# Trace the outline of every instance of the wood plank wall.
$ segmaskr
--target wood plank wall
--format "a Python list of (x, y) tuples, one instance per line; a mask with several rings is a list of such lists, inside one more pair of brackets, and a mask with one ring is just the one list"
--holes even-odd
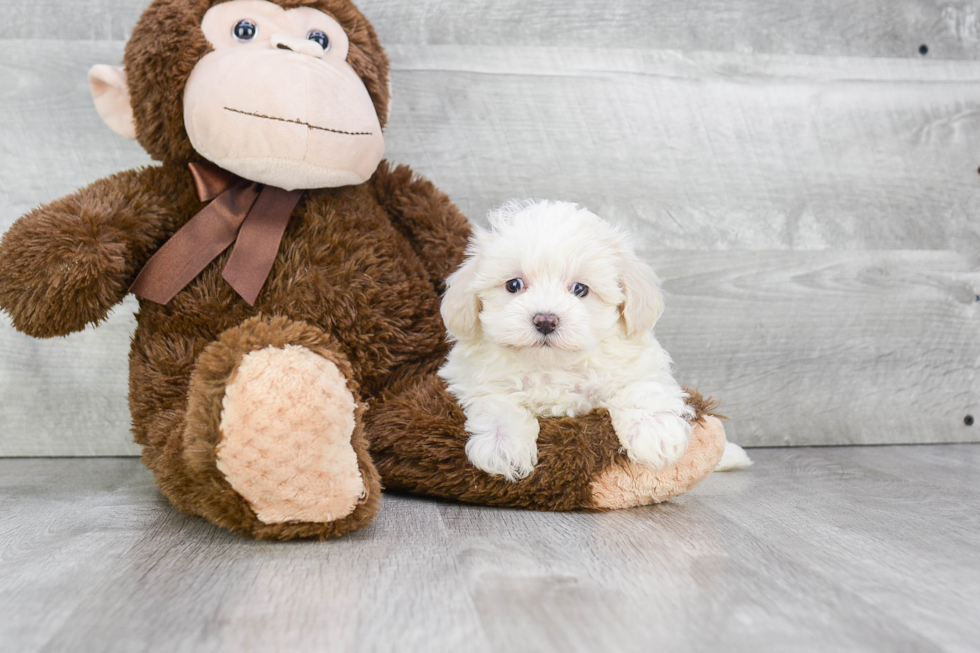
[[(669, 305), (657, 333), (676, 360), (678, 378), (720, 398), (732, 440), (751, 445), (980, 441), (980, 174), (980, 3), (921, 0), (826, 0), (818, 4), (777, 0), (540, 0), (532, 3), (515, 0), (363, 0), (360, 5), (378, 30), (393, 62), (393, 104), (387, 155), (434, 179), (477, 222), (496, 204), (517, 196), (575, 200), (632, 229), (639, 249), (664, 277)], [(89, 99), (84, 72), (94, 63), (116, 63), (145, 2), (129, 0), (0, 0), (0, 230), (33, 207), (113, 172), (149, 162), (144, 152), (102, 127)], [(62, 339), (38, 342), (14, 332), (6, 318), (0, 321), (0, 455), (103, 455), (137, 453), (127, 433), (126, 358), (134, 304), (128, 300), (104, 326)]]

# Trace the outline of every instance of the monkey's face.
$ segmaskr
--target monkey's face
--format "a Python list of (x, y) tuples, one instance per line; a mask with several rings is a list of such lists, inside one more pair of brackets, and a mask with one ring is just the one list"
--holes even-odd
[(136, 138), (154, 159), (180, 166), (203, 157), (247, 179), (288, 189), (332, 187), (362, 183), (372, 176), (385, 151), (382, 130), (388, 106), (388, 61), (372, 27), (349, 0), (153, 0), (137, 25), (126, 48), (125, 68), (101, 65), (92, 68), (89, 77), (97, 110), (110, 128), (129, 138)]
[(185, 128), (194, 149), (206, 159), (247, 179), (288, 189), (333, 187), (363, 183), (372, 176), (384, 153), (384, 142), (378, 116), (367, 88), (347, 61), (349, 39), (342, 26), (332, 17), (310, 6), (286, 9), (265, 0), (234, 0), (216, 5), (206, 12), (201, 27), (213, 50), (200, 59), (188, 79), (183, 95)]

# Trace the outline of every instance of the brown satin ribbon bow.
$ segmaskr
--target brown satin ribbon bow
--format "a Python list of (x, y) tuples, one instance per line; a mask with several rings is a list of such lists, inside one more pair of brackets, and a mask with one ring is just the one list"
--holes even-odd
[(269, 275), (290, 217), (304, 191), (289, 191), (248, 181), (209, 163), (190, 163), (189, 167), (200, 200), (211, 203), (198, 213), (169, 239), (147, 262), (130, 288), (130, 292), (155, 303), (166, 304), (234, 242), (234, 247), (221, 275), (249, 305), (253, 305)]

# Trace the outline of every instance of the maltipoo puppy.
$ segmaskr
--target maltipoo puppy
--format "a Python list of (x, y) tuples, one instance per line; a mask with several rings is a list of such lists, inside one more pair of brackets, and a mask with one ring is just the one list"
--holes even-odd
[(510, 203), (490, 214), (490, 230), (476, 228), (464, 265), (448, 279), (441, 312), (454, 345), (440, 374), (466, 413), (466, 455), (475, 467), (513, 481), (530, 475), (537, 462), (538, 416), (580, 416), (599, 406), (607, 408), (624, 451), (633, 460), (657, 469), (675, 463), (685, 454), (694, 412), (685, 404), (686, 394), (670, 374), (671, 359), (651, 332), (665, 305), (654, 270), (637, 258), (626, 234), (585, 209), (567, 202)]

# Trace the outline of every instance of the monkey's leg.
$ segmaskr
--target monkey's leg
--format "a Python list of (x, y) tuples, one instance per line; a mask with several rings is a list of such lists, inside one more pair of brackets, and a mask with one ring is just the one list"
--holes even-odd
[[(202, 351), (190, 376), (186, 415), (148, 427), (147, 441), (165, 441), (161, 453), (145, 456), (163, 491), (179, 508), (234, 531), (262, 539), (323, 538), (338, 536), (370, 523), (379, 507), (380, 483), (361, 429), (361, 411), (357, 402), (357, 386), (351, 379), (350, 367), (329, 336), (312, 326), (282, 318), (258, 318), (229, 330)], [(168, 434), (152, 433), (157, 427), (170, 430)]]

